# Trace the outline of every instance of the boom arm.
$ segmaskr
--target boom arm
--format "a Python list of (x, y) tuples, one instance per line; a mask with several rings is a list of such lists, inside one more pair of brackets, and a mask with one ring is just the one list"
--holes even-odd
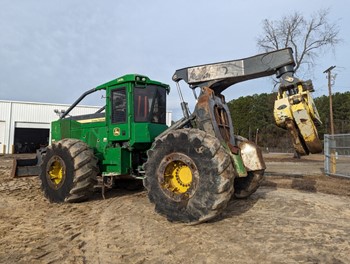
[[(305, 82), (294, 77), (294, 68), (295, 64), (293, 56), (293, 52), (291, 48), (287, 48), (267, 53), (261, 54), (243, 59), (202, 65), (189, 67), (177, 70), (172, 78), (177, 84), (180, 80), (184, 80), (193, 89), (197, 87), (201, 87), (201, 95), (198, 99), (196, 107), (196, 114), (198, 118), (205, 113), (210, 113), (200, 119), (205, 120), (211, 120), (218, 131), (224, 127), (231, 127), (231, 125), (221, 120), (223, 113), (229, 111), (224, 101), (220, 103), (219, 101), (224, 97), (221, 94), (224, 90), (235, 83), (276, 74), (276, 77), (280, 79), (279, 94), (275, 104), (274, 116), (277, 125), (290, 131), (295, 150), (301, 155), (306, 155), (310, 153), (318, 153), (322, 151), (322, 144), (318, 137), (317, 130), (315, 125), (320, 122), (316, 107), (310, 94), (313, 90), (311, 81)], [(216, 101), (212, 103), (213, 93), (217, 97)], [(220, 133), (214, 132), (217, 137)], [(225, 110), (216, 110), (220, 108)]]
[(258, 55), (243, 59), (202, 65), (184, 68), (176, 71), (172, 79), (176, 82), (183, 80), (190, 85), (191, 88), (202, 87), (209, 87), (217, 94), (219, 94), (230, 86), (236, 83), (252, 79), (268, 76), (275, 74), (279, 78), (284, 75), (293, 76), (295, 63), (293, 56), (293, 52), (291, 48), (283, 49)]

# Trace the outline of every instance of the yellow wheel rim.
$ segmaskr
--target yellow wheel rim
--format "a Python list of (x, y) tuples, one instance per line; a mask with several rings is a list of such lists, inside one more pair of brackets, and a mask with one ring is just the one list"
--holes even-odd
[(184, 162), (180, 161), (172, 161), (166, 166), (164, 174), (164, 179), (163, 188), (165, 188), (173, 193), (180, 194), (186, 193), (189, 189), (191, 186), (193, 178), (192, 172), (189, 166), (187, 166)]
[(50, 182), (49, 183), (53, 186), (57, 188), (63, 183), (65, 176), (65, 166), (63, 161), (60, 157), (56, 156), (55, 156), (53, 157), (52, 157), (48, 164), (47, 171), (47, 177)]

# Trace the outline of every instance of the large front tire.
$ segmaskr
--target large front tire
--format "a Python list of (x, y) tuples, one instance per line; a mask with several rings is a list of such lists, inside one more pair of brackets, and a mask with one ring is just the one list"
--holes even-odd
[(64, 139), (49, 146), (41, 164), (41, 172), (40, 176), (41, 182), (41, 188), (46, 198), (53, 202), (59, 203), (64, 202), (81, 202), (87, 200), (92, 191), (93, 185), (97, 182), (96, 177), (98, 172), (97, 161), (92, 151), (85, 142), (75, 139)]
[(148, 160), (144, 167), (146, 174), (144, 181), (144, 185), (148, 192), (148, 196), (150, 200), (155, 206), (155, 210), (160, 214), (167, 217), (169, 221), (185, 222), (190, 223), (198, 223), (206, 221), (216, 216), (224, 210), (233, 193), (234, 169), (229, 155), (217, 138), (214, 137), (203, 131), (196, 129), (179, 129), (168, 133), (156, 141), (148, 152)]

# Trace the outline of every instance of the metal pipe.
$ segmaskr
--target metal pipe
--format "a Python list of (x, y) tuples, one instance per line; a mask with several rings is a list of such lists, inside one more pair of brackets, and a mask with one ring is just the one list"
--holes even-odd
[(97, 88), (92, 88), (94, 89), (91, 89), (82, 94), (66, 111), (61, 115), (63, 116), (60, 116), (60, 119), (62, 119), (67, 115), (69, 114), (72, 109), (88, 95), (98, 90)]
[(106, 105), (102, 107), (97, 111), (94, 113), (100, 113), (105, 110), (106, 106)]
[(181, 102), (184, 102), (183, 96), (181, 90), (181, 89), (178, 82), (176, 82), (176, 84), (178, 92), (180, 99)]
[(178, 92), (180, 98), (182, 111), (185, 118), (189, 118), (190, 114), (188, 107), (188, 106), (187, 102), (184, 101), (182, 93), (178, 82), (176, 82), (176, 84)]

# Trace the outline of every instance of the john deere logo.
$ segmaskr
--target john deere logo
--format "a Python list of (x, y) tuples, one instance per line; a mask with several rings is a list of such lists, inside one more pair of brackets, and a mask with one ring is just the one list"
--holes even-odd
[(117, 127), (113, 129), (113, 135), (115, 136), (119, 136), (120, 134), (120, 128)]

